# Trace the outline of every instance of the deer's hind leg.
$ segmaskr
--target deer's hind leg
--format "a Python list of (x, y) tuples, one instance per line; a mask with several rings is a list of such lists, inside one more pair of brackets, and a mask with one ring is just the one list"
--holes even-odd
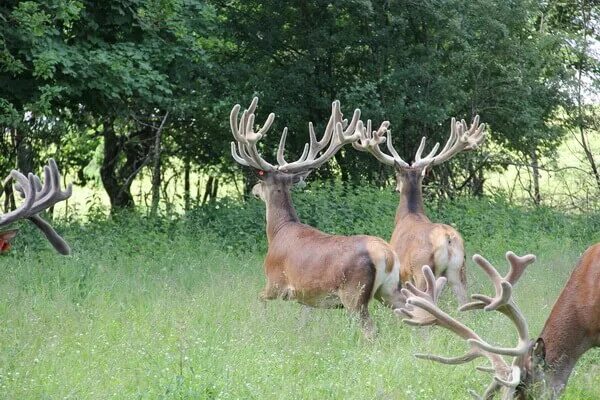
[(357, 317), (364, 335), (367, 339), (372, 340), (376, 334), (376, 329), (368, 309), (369, 302), (372, 297), (373, 286), (375, 279), (375, 272), (373, 267), (371, 274), (363, 274), (359, 279), (358, 277), (346, 283), (338, 292), (341, 302), (351, 315)]
[(280, 291), (278, 285), (274, 284), (268, 279), (267, 278), (267, 282), (264, 288), (259, 294), (259, 300), (263, 302), (263, 303), (267, 301), (268, 300), (272, 300), (278, 298), (280, 294)]
[(462, 265), (458, 268), (455, 267), (447, 269), (446, 274), (447, 278), (452, 290), (457, 298), (460, 305), (464, 305), (467, 301), (466, 276), (466, 271), (465, 264), (463, 261)]

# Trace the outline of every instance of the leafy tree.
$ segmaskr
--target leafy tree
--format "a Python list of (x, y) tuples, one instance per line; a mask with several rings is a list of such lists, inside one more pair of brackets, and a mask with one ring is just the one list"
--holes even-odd
[(12, 96), (2, 96), (7, 101), (11, 114), (21, 115), (30, 112), (56, 116), (60, 110), (68, 109), (81, 128), (93, 128), (103, 139), (104, 157), (101, 169), (102, 181), (114, 208), (134, 206), (129, 187), (140, 169), (147, 164), (152, 147), (152, 122), (167, 110), (183, 108), (176, 96), (189, 89), (190, 74), (203, 69), (204, 58), (202, 44), (199, 38), (204, 22), (205, 3), (200, 1), (177, 0), (167, 1), (116, 0), (103, 2), (66, 0), (50, 1), (12, 1), (3, 6), (4, 24), (1, 32), (4, 40), (4, 79), (11, 75), (7, 90)]

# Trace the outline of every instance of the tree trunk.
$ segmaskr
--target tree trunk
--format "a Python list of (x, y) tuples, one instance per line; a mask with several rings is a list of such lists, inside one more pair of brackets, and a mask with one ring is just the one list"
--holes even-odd
[(190, 184), (190, 172), (191, 168), (190, 161), (189, 157), (186, 155), (184, 159), (184, 209), (186, 212), (190, 210), (191, 203)]
[(16, 205), (14, 196), (14, 192), (13, 188), (12, 181), (9, 181), (4, 187), (3, 189), (5, 197), (4, 200), (4, 212), (6, 213), (15, 209), (16, 209)]
[(169, 112), (167, 111), (164, 116), (160, 125), (156, 130), (155, 134), (154, 149), (153, 154), (154, 158), (153, 162), (152, 185), (152, 196), (150, 214), (152, 216), (156, 216), (158, 209), (160, 198), (161, 174), (161, 143), (162, 131), (165, 123), (168, 116)]
[(533, 173), (533, 190), (534, 188), (533, 197), (534, 205), (539, 206), (541, 203), (541, 197), (539, 181), (539, 175), (540, 177), (538, 159), (535, 147), (531, 152), (531, 165)]
[(211, 202), (215, 202), (217, 198), (218, 188), (219, 183), (219, 179), (217, 178), (215, 178), (213, 184), (213, 186), (211, 194)]
[(209, 177), (206, 184), (204, 194), (202, 201), (202, 205), (206, 204), (207, 200), (209, 199), (212, 192), (213, 180), (215, 179), (211, 176), (209, 176)]
[(246, 200), (250, 198), (252, 189), (256, 182), (256, 179), (253, 172), (246, 168), (244, 168), (243, 171), (243, 193), (244, 199)]
[[(484, 175), (484, 171), (482, 167), (472, 171), (472, 175), (470, 186), (472, 195), (476, 197), (482, 197), (483, 195), (485, 178)], [(473, 165), (468, 168), (475, 168)]]
[(15, 128), (16, 138), (16, 146), (17, 164), (16, 166), (19, 171), (26, 175), (30, 172), (32, 172), (34, 168), (33, 162), (34, 156), (31, 144), (26, 135), (19, 133)]
[(590, 152), (590, 147), (588, 141), (587, 135), (584, 129), (581, 125), (580, 127), (581, 142), (584, 152), (589, 163), (592, 171), (592, 175), (594, 176), (598, 189), (600, 190), (600, 173), (597, 164), (591, 151)]
[(117, 174), (117, 166), (121, 150), (121, 145), (119, 139), (115, 133), (112, 119), (107, 118), (103, 121), (104, 155), (100, 170), (100, 174), (103, 185), (109, 197), (111, 208), (111, 212), (121, 209), (132, 209), (134, 206), (134, 201), (130, 189), (131, 181), (124, 187), (119, 181)]
[(342, 182), (348, 182), (350, 177), (350, 173), (349, 170), (346, 165), (345, 162), (343, 155), (339, 152), (337, 152), (334, 157), (340, 169), (341, 173), (341, 178)]

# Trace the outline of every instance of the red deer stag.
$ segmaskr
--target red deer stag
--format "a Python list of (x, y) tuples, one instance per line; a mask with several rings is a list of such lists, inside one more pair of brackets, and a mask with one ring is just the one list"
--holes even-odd
[[(512, 297), (512, 289), (528, 265), (535, 261), (535, 256), (516, 257), (511, 251), (505, 255), (511, 267), (505, 278), (483, 257), (476, 255), (472, 258), (483, 269), (493, 282), (496, 294), (494, 298), (478, 294), (471, 296), (474, 301), (461, 307), (461, 311), (483, 309), (487, 311), (498, 311), (504, 314), (516, 325), (519, 339), (516, 348), (504, 348), (491, 345), (466, 326), (442, 311), (436, 303), (445, 282), (444, 278), (435, 279), (429, 267), (425, 266), (423, 270), (427, 284), (426, 290), (422, 291), (410, 284), (402, 290), (407, 299), (407, 305), (395, 312), (406, 317), (404, 322), (418, 326), (436, 324), (453, 332), (468, 342), (470, 349), (464, 356), (451, 358), (429, 355), (416, 355), (418, 357), (448, 364), (466, 363), (479, 357), (487, 357), (491, 363), (491, 368), (477, 368), (484, 371), (495, 372), (494, 379), (483, 395), (482, 399), (492, 399), (495, 393), (502, 391), (502, 399), (557, 398), (564, 388), (571, 372), (580, 357), (590, 348), (600, 346), (600, 248), (599, 243), (586, 251), (557, 299), (538, 339), (530, 343), (527, 322)], [(512, 365), (507, 364), (502, 356), (513, 357)]]
[(266, 204), (268, 250), (264, 263), (264, 268), (267, 280), (266, 285), (260, 296), (261, 300), (280, 298), (287, 300), (295, 300), (306, 305), (325, 308), (342, 306), (359, 318), (365, 336), (370, 337), (374, 334), (374, 327), (368, 311), (369, 300), (375, 297), (394, 309), (403, 305), (399, 284), (399, 261), (391, 247), (382, 239), (369, 236), (340, 236), (327, 234), (300, 222), (293, 205), (290, 192), (292, 186), (307, 177), (312, 170), (327, 162), (344, 145), (358, 139), (357, 127), (360, 111), (356, 110), (350, 122), (343, 120), (339, 101), (333, 102), (331, 115), (322, 139), (317, 140), (313, 125), (309, 123), (310, 143), (306, 145), (299, 160), (288, 163), (284, 158), (284, 150), (287, 133), (287, 127), (283, 132), (277, 152), (277, 165), (270, 164), (259, 155), (257, 143), (272, 125), (274, 114), (269, 115), (264, 125), (258, 132), (254, 131), (255, 110), (259, 99), (254, 98), (251, 104), (238, 121), (240, 106), (236, 105), (231, 112), (230, 119), (231, 129), (236, 142), (231, 144), (232, 157), (240, 164), (252, 168), (260, 181), (252, 188), (252, 193), (263, 200)]
[[(43, 218), (38, 215), (39, 213), (61, 201), (68, 199), (71, 196), (72, 190), (71, 184), (63, 191), (60, 187), (60, 174), (57, 166), (54, 160), (50, 159), (47, 166), (44, 167), (44, 181), (43, 185), (38, 177), (30, 172), (27, 177), (14, 169), (5, 180), (5, 184), (13, 178), (18, 184), (14, 187), (20, 194), (24, 201), (17, 209), (0, 216), (0, 228), (8, 225), (20, 219), (28, 219), (38, 228), (39, 228), (56, 250), (61, 254), (66, 255), (70, 254), (70, 248), (64, 240)], [(0, 233), (0, 252), (10, 249), (10, 241), (16, 234), (18, 230), (9, 230)]]
[[(369, 152), (382, 163), (395, 166), (397, 183), (396, 191), (400, 193), (400, 200), (395, 219), (395, 226), (390, 243), (400, 258), (401, 266), (401, 282), (411, 281), (423, 290), (425, 283), (421, 270), (422, 265), (431, 265), (436, 276), (446, 276), (461, 305), (466, 302), (466, 280), (464, 244), (461, 235), (449, 225), (434, 223), (425, 215), (422, 192), (422, 181), (428, 167), (441, 164), (462, 151), (473, 149), (483, 142), (485, 125), (479, 125), (479, 119), (477, 115), (469, 128), (465, 121), (457, 122), (452, 118), (450, 136), (443, 149), (437, 155), (438, 142), (427, 156), (421, 157), (425, 146), (425, 137), (422, 138), (413, 163), (409, 164), (401, 158), (392, 145), (391, 132), (387, 129), (390, 123), (384, 122), (377, 131), (372, 131), (370, 121), (367, 121), (366, 129), (360, 125), (361, 139), (353, 144), (356, 149)], [(378, 147), (387, 140), (388, 155)]]

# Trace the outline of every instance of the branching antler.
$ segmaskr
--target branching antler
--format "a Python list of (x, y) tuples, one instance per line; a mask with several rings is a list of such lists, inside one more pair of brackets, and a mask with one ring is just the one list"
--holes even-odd
[(238, 126), (238, 117), (240, 106), (236, 105), (232, 110), (230, 117), (231, 130), (236, 141), (231, 143), (232, 156), (240, 164), (267, 171), (279, 170), (289, 173), (296, 173), (308, 171), (317, 168), (326, 162), (337, 153), (344, 144), (356, 142), (360, 136), (357, 127), (360, 122), (360, 110), (356, 109), (350, 122), (343, 118), (339, 101), (335, 100), (332, 104), (332, 112), (321, 141), (317, 139), (313, 124), (309, 122), (309, 142), (305, 146), (301, 157), (296, 161), (289, 163), (284, 159), (284, 153), (288, 130), (284, 128), (277, 151), (277, 159), (278, 165), (273, 165), (265, 161), (258, 152), (256, 144), (269, 129), (274, 119), (274, 113), (270, 114), (262, 128), (257, 132), (253, 131), (254, 119), (254, 114), (258, 100), (256, 96), (248, 109), (244, 111)]
[[(492, 265), (484, 258), (477, 254), (472, 258), (486, 273), (490, 277), (496, 292), (494, 297), (477, 294), (472, 295), (474, 301), (463, 306), (458, 310), (463, 311), (482, 309), (486, 311), (498, 311), (508, 316), (515, 325), (519, 336), (518, 345), (512, 349), (492, 345), (485, 341), (471, 329), (446, 313), (439, 308), (437, 301), (445, 282), (444, 278), (439, 278), (436, 282), (432, 270), (427, 266), (422, 267), (427, 284), (427, 289), (423, 292), (410, 283), (401, 292), (407, 299), (407, 307), (395, 310), (398, 315), (405, 317), (403, 321), (411, 325), (438, 325), (452, 332), (467, 341), (470, 347), (467, 353), (458, 357), (445, 357), (427, 354), (416, 354), (417, 357), (447, 364), (460, 364), (468, 362), (480, 357), (487, 357), (492, 367), (477, 367), (478, 370), (494, 373), (494, 379), (483, 395), (482, 399), (491, 399), (497, 391), (503, 389), (503, 399), (511, 399), (514, 392), (521, 379), (521, 372), (519, 367), (522, 357), (527, 353), (528, 329), (524, 316), (516, 305), (512, 296), (512, 287), (518, 280), (527, 266), (535, 261), (535, 256), (529, 255), (519, 257), (510, 251), (506, 255), (510, 268), (508, 274), (503, 278)], [(508, 364), (501, 355), (514, 357), (512, 365)]]
[(44, 180), (43, 184), (37, 176), (31, 173), (26, 176), (18, 171), (12, 170), (6, 180), (14, 179), (16, 182), (15, 188), (24, 200), (22, 204), (14, 210), (6, 214), (0, 216), (0, 228), (20, 219), (28, 219), (42, 231), (57, 251), (63, 254), (69, 254), (70, 250), (69, 246), (51, 226), (37, 214), (53, 206), (59, 202), (68, 199), (72, 193), (72, 186), (70, 183), (65, 190), (62, 190), (60, 184), (60, 173), (56, 163), (53, 159), (50, 159), (47, 166), (44, 167)]
[[(432, 150), (424, 157), (422, 156), (425, 148), (426, 138), (422, 138), (419, 146), (415, 155), (414, 161), (411, 165), (402, 159), (392, 145), (391, 132), (388, 130), (389, 124), (388, 120), (384, 122), (377, 131), (372, 131), (371, 126), (371, 121), (368, 119), (366, 130), (361, 124), (359, 132), (361, 133), (360, 141), (352, 144), (357, 150), (370, 152), (381, 162), (388, 165), (394, 165), (405, 168), (423, 168), (433, 165), (441, 164), (460, 152), (477, 148), (485, 140), (485, 124), (479, 124), (479, 116), (476, 115), (470, 128), (464, 120), (457, 122), (455, 118), (452, 118), (450, 136), (442, 150), (437, 154), (439, 147), (439, 143), (436, 143)], [(387, 141), (387, 148), (390, 154), (386, 154), (381, 150), (380, 145)]]
[(254, 97), (249, 108), (243, 112), (238, 126), (238, 115), (241, 107), (238, 103), (234, 106), (230, 114), (230, 124), (233, 135), (237, 143), (237, 152), (236, 149), (236, 143), (231, 142), (231, 152), (234, 159), (240, 164), (267, 171), (275, 170), (274, 166), (267, 162), (259, 155), (256, 144), (268, 130), (274, 121), (274, 113), (270, 113), (264, 125), (258, 132), (254, 132), (255, 111), (258, 103), (258, 98)]

